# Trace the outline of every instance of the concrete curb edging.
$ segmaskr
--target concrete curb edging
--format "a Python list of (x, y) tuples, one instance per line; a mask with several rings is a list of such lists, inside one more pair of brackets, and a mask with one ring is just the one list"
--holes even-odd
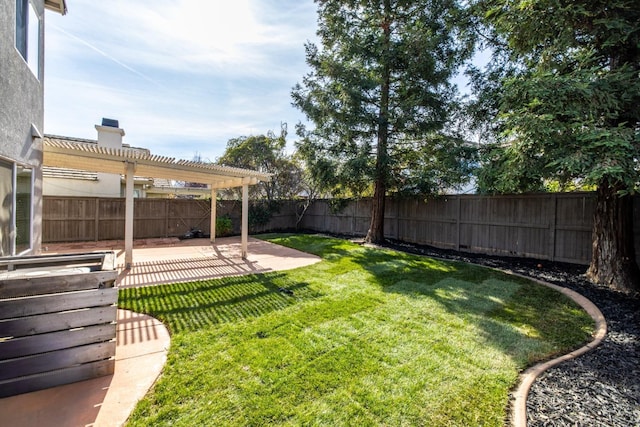
[(570, 289), (548, 283), (541, 280), (518, 274), (510, 271), (506, 271), (507, 273), (527, 279), (556, 290), (570, 298), (584, 309), (595, 320), (595, 331), (592, 341), (580, 348), (569, 353), (545, 362), (532, 366), (520, 374), (520, 383), (513, 395), (511, 417), (513, 427), (527, 427), (527, 412), (526, 403), (529, 391), (534, 381), (543, 373), (550, 368), (559, 364), (564, 361), (573, 359), (592, 350), (601, 344), (607, 332), (607, 326), (606, 321), (602, 313), (589, 299)]

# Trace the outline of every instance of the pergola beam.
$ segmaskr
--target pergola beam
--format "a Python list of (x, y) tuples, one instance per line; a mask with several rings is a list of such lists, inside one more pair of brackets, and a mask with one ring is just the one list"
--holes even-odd
[(125, 264), (128, 269), (133, 262), (134, 175), (169, 179), (206, 184), (210, 185), (212, 198), (211, 215), (211, 241), (215, 241), (215, 227), (216, 213), (215, 206), (218, 189), (242, 187), (242, 222), (241, 229), (242, 259), (247, 258), (248, 234), (248, 185), (255, 185), (261, 181), (271, 181), (271, 175), (250, 170), (205, 164), (152, 155), (148, 152), (124, 148), (120, 149), (101, 147), (91, 143), (64, 140), (53, 137), (44, 137), (43, 166), (47, 166), (125, 175), (125, 194), (126, 198), (125, 217)]
[[(138, 166), (136, 172), (140, 176), (147, 176), (157, 178), (173, 179), (188, 182), (195, 182), (205, 184), (209, 184), (215, 188), (225, 188), (238, 187), (242, 185), (243, 177), (232, 177), (199, 171), (179, 170), (172, 171), (170, 167), (166, 166), (158, 166), (146, 165), (142, 162), (136, 161)], [(117, 160), (103, 159), (88, 157), (71, 156), (57, 153), (45, 153), (43, 164), (47, 166), (63, 167), (69, 169), (86, 170), (90, 169), (95, 172), (111, 173), (122, 174), (127, 160), (121, 159)], [(90, 160), (91, 164), (87, 164)]]
[(126, 148), (118, 149), (100, 147), (95, 144), (83, 142), (71, 142), (50, 137), (44, 137), (43, 162), (45, 166), (64, 167), (83, 170), (92, 170), (108, 173), (122, 173), (122, 164), (126, 161), (135, 162), (137, 166), (137, 175), (209, 184), (231, 180), (238, 187), (237, 181), (248, 177), (253, 178), (257, 181), (268, 181), (272, 178), (270, 174), (244, 169), (188, 161), (153, 155), (147, 152), (142, 152)]

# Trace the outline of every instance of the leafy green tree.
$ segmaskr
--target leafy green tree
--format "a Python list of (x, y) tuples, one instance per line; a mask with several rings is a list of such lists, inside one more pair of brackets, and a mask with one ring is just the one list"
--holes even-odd
[(253, 200), (262, 199), (270, 202), (277, 200), (294, 198), (301, 190), (300, 179), (302, 172), (298, 165), (286, 151), (286, 124), (283, 124), (280, 135), (276, 135), (271, 131), (264, 135), (238, 137), (228, 141), (224, 154), (216, 162), (221, 165), (249, 169), (273, 174), (272, 180), (268, 182), (262, 182), (250, 188), (250, 195)]
[(460, 29), (462, 13), (457, 0), (316, 0), (318, 7), (320, 48), (311, 42), (306, 45), (307, 62), (312, 70), (292, 91), (293, 102), (314, 124), (313, 130), (298, 126), (298, 150), (311, 166), (311, 174), (317, 182), (323, 182), (335, 195), (347, 192), (357, 196), (373, 190), (371, 223), (366, 239), (371, 242), (384, 241), (384, 210), (386, 193), (393, 191), (415, 194), (429, 194), (446, 185), (453, 186), (468, 178), (469, 156), (474, 150), (449, 128), (451, 115), (455, 108), (455, 87), (449, 82), (460, 64), (469, 56), (471, 49)]
[(494, 129), (499, 131), (498, 141), (488, 149), (484, 168), (478, 180), (486, 191), (524, 191), (541, 189), (545, 180), (596, 187), (596, 205), (593, 224), (593, 255), (587, 274), (593, 281), (626, 291), (640, 289), (638, 269), (634, 251), (631, 195), (637, 190), (639, 180), (640, 127), (640, 8), (635, 0), (480, 0), (474, 3), (481, 15), (480, 31), (494, 50), (501, 67), (495, 61), (483, 80), (478, 72), (474, 77), (480, 92), (477, 108), (496, 120)]

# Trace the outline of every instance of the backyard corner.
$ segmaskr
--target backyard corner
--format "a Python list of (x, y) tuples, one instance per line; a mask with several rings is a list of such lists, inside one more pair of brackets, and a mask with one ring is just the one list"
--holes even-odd
[(305, 235), (267, 235), (266, 240), (319, 255), (323, 262), (292, 270), (159, 286), (125, 288), (120, 291), (120, 306), (159, 318), (172, 332), (172, 344), (162, 377), (133, 413), (128, 425), (243, 425), (250, 424), (379, 425), (385, 423), (419, 425), (503, 425), (507, 416), (508, 396), (521, 370), (538, 360), (575, 349), (591, 338), (594, 320), (570, 300), (532, 282), (480, 267), (359, 246), (344, 240)]
[[(35, 424), (63, 426), (90, 425), (94, 427), (123, 425), (136, 404), (148, 391), (162, 371), (170, 345), (170, 337), (167, 328), (153, 317), (123, 309), (117, 309), (117, 335), (113, 343), (115, 347), (114, 369), (110, 374), (86, 381), (81, 381), (0, 399), (0, 413), (7, 424), (16, 427), (30, 427)], [(219, 239), (214, 248), (208, 238), (183, 241), (176, 239), (150, 239), (135, 241), (134, 252), (138, 262), (129, 269), (125, 268), (121, 241), (84, 242), (63, 244), (51, 244), (46, 248), (49, 258), (68, 258), (97, 257), (113, 251), (119, 276), (118, 287), (147, 286), (191, 280), (279, 270), (307, 265), (318, 261), (317, 257), (255, 239), (249, 239), (248, 243), (251, 253), (249, 259), (242, 259), (240, 238)]]

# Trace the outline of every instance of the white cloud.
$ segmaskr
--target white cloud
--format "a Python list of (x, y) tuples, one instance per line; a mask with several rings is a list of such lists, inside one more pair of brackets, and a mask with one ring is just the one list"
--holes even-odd
[[(236, 75), (261, 75), (269, 72), (269, 65), (275, 65), (273, 56), (288, 55), (295, 51), (299, 52), (299, 59), (303, 53), (303, 43), (314, 31), (307, 26), (308, 18), (297, 21), (280, 10), (266, 7), (260, 0), (206, 1), (199, 0), (145, 1), (112, 0), (107, 2), (78, 2), (77, 7), (82, 7), (83, 17), (76, 17), (73, 26), (79, 33), (72, 36), (92, 46), (97, 51), (104, 53), (116, 61), (132, 67), (139, 66), (193, 72), (232, 72)], [(64, 28), (64, 18), (73, 17), (73, 7), (68, 15), (55, 21), (60, 21), (59, 28)], [(300, 13), (309, 14), (309, 8), (297, 8)], [(91, 25), (87, 21), (87, 16), (97, 17)]]
[(304, 62), (304, 43), (315, 34), (315, 6), (312, 0), (235, 0), (231, 1), (175, 0), (113, 0), (102, 2), (90, 0), (75, 0), (69, 6), (69, 13), (64, 17), (54, 14), (47, 14), (45, 105), (45, 132), (95, 139), (94, 125), (103, 117), (117, 118), (126, 132), (126, 141), (132, 145), (150, 148), (154, 154), (190, 159), (196, 151), (211, 160), (221, 155), (228, 138), (277, 130), (281, 121), (288, 121), (291, 128), (303, 116), (291, 107), (290, 89), (307, 71)]

